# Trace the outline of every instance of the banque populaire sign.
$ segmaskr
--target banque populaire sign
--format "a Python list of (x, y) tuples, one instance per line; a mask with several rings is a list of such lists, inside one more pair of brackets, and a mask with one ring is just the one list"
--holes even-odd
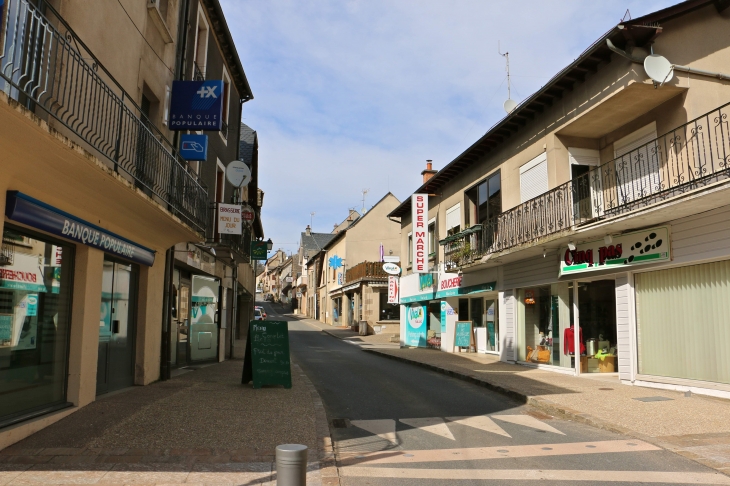
[(577, 245), (575, 250), (561, 249), (560, 276), (571, 274), (604, 270), (612, 268), (618, 271), (626, 267), (667, 261), (671, 260), (671, 250), (669, 229), (665, 227), (657, 227), (613, 237), (609, 244), (602, 239), (597, 241)]
[(221, 127), (223, 104), (223, 80), (206, 80), (204, 81), (173, 81), (169, 118), (169, 128), (176, 131), (189, 130), (219, 131)]
[(9, 219), (85, 245), (99, 249), (105, 252), (139, 264), (150, 266), (154, 263), (155, 252), (122, 237), (58, 209), (17, 191), (7, 191), (5, 214)]

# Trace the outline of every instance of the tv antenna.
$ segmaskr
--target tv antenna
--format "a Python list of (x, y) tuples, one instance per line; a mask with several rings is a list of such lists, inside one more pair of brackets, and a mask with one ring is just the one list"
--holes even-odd
[(312, 211), (314, 212), (310, 212), (310, 229), (312, 228), (313, 224), (313, 218), (316, 213), (316, 212)]
[(506, 112), (510, 113), (517, 107), (517, 103), (511, 99), (511, 84), (510, 75), (509, 56), (509, 52), (501, 53), (501, 46), (499, 40), (498, 42), (498, 53), (506, 59), (507, 84), (508, 86), (508, 99), (504, 102), (503, 107)]
[(366, 211), (365, 204), (365, 199), (366, 195), (369, 191), (369, 189), (362, 189), (362, 213), (363, 215)]

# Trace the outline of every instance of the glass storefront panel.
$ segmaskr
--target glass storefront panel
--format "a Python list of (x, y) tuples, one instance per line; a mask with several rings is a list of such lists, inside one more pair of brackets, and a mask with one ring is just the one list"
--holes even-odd
[(220, 283), (218, 279), (196, 275), (192, 279), (192, 290), (190, 314), (189, 339), (190, 361), (212, 360), (218, 358), (219, 315), (218, 311)]
[(497, 311), (498, 305), (496, 300), (487, 299), (485, 302), (486, 312), (486, 326), (487, 330), (486, 343), (486, 351), (496, 352), (499, 351), (499, 342), (498, 315)]
[(581, 373), (617, 372), (617, 338), (616, 317), (615, 280), (600, 280), (591, 282), (578, 282), (578, 297), (579, 319), (581, 335)]
[(12, 420), (16, 417), (65, 403), (73, 262), (73, 246), (53, 241), (6, 224), (3, 232), (2, 251), (6, 263), (0, 267), (0, 423)]
[(569, 282), (562, 282), (555, 284), (518, 290), (518, 329), (519, 337), (518, 360), (564, 367), (573, 367), (573, 350), (570, 346), (570, 340), (566, 341), (566, 337), (571, 336), (572, 318), (570, 311), (572, 304)]
[(387, 291), (379, 292), (379, 307), (380, 311), (379, 320), (400, 320), (400, 306), (397, 304), (387, 304)]

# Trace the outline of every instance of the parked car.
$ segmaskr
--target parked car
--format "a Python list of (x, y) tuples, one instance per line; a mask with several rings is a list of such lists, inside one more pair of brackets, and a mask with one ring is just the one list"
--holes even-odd
[(258, 309), (255, 309), (254, 312), (254, 320), (264, 320), (264, 317), (262, 311)]
[(267, 317), (267, 315), (263, 307), (259, 306), (255, 306), (255, 310), (260, 310), (262, 314), (264, 319), (268, 318)]

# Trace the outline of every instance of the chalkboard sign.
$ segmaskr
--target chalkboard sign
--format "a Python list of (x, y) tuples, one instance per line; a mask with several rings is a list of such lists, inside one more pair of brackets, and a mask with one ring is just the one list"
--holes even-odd
[(471, 346), (472, 330), (472, 321), (457, 321), (455, 327), (455, 331), (454, 346), (459, 347), (467, 347), (467, 348)]
[(284, 321), (255, 321), (250, 321), (245, 352), (242, 383), (247, 384), (253, 380), (253, 388), (259, 388), (264, 385), (282, 385), (286, 388), (291, 388), (291, 372), (288, 333), (288, 323)]

